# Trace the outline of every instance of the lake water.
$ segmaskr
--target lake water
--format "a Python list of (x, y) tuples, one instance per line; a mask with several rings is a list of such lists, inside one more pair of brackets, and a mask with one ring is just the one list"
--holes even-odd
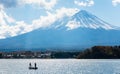
[[(111, 60), (113, 59), (109, 60), (90, 60), (68, 59), (1, 59), (0, 62), (0, 74), (120, 74), (120, 60)], [(30, 61), (31, 62), (33, 66), (35, 61), (36, 62), (38, 67), (38, 69), (36, 70), (30, 70), (28, 69)]]

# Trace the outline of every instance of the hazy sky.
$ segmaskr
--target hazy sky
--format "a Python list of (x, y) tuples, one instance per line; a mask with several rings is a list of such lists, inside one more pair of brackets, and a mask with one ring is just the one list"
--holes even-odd
[(120, 0), (0, 0), (0, 38), (5, 38), (10, 36), (14, 36), (28, 32), (29, 32), (35, 29), (39, 28), (43, 28), (48, 26), (58, 19), (59, 19), (65, 16), (71, 16), (77, 12), (81, 10), (86, 10), (91, 13), (94, 14), (105, 21), (113, 25), (120, 26)]

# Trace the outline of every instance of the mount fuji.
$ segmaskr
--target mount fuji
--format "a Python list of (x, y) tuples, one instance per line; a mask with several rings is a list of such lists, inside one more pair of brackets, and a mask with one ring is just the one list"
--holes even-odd
[(61, 19), (56, 21), (49, 27), (42, 29), (41, 28), (28, 33), (27, 33), (13, 37), (5, 39), (1, 39), (0, 42), (0, 49), (3, 50), (7, 49), (11, 50), (16, 49), (38, 49), (42, 48), (49, 49), (56, 48), (61, 49), (59, 48), (64, 49), (69, 48), (74, 49), (80, 48), (78, 49), (86, 48), (91, 46), (100, 45), (119, 45), (120, 43), (120, 31), (119, 27), (114, 26), (102, 20), (96, 16), (84, 10), (82, 10), (70, 17), (65, 17)]

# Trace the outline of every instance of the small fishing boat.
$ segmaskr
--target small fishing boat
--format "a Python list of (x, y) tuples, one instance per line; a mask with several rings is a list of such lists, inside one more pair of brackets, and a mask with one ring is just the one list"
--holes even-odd
[(30, 62), (29, 66), (29, 69), (32, 70), (37, 70), (39, 68), (36, 66), (36, 62), (34, 67), (33, 68)]
[(29, 69), (37, 70), (39, 68), (37, 67), (29, 67)]

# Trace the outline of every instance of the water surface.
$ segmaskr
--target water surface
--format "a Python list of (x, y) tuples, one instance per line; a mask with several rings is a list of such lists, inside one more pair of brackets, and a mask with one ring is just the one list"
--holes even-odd
[[(109, 60), (89, 60), (73, 59), (1, 59), (0, 62), (0, 74), (120, 74), (120, 60), (111, 60), (113, 59)], [(38, 68), (38, 70), (30, 70), (28, 69), (30, 61), (31, 62), (33, 66), (36, 61)]]

